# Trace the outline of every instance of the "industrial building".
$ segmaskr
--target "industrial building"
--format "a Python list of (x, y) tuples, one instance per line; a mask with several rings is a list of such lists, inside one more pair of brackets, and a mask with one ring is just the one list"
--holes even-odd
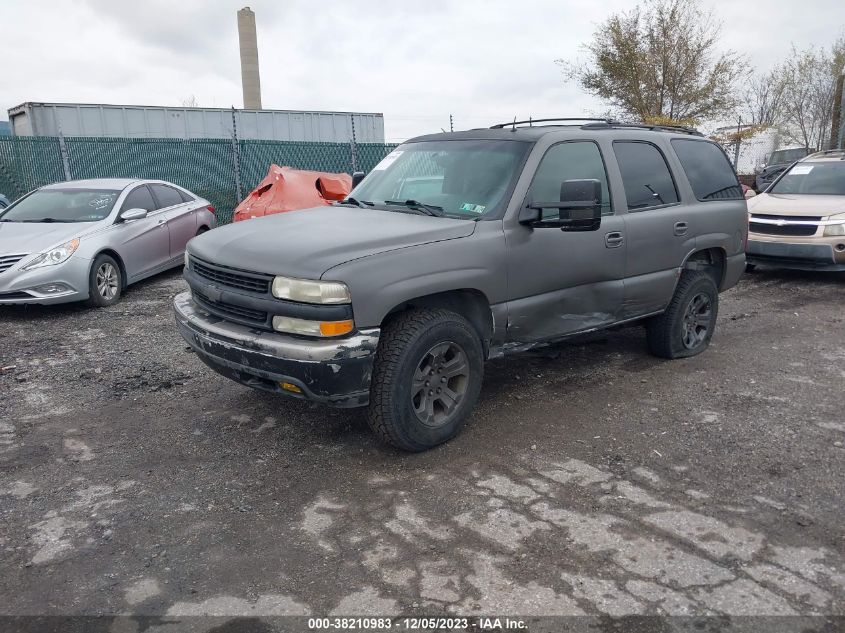
[(90, 104), (48, 103), (27, 102), (7, 110), (13, 136), (53, 136), (143, 138), (232, 138), (236, 134), (239, 139), (324, 142), (384, 143), (384, 119), (381, 113), (330, 112), (322, 111), (259, 110)]

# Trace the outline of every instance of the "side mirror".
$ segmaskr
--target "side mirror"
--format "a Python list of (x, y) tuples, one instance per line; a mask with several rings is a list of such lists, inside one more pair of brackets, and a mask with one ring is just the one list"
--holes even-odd
[(744, 197), (745, 199), (749, 199), (754, 197), (758, 194), (752, 189), (750, 188), (745, 192)]
[(148, 211), (140, 208), (134, 208), (121, 212), (119, 217), (123, 221), (130, 221), (142, 219), (148, 216)]
[(357, 171), (352, 174), (352, 188), (354, 189), (364, 178), (366, 174), (362, 171)]
[[(539, 228), (559, 228), (564, 231), (594, 231), (599, 229), (601, 223), (602, 203), (601, 183), (594, 179), (564, 180), (560, 187), (560, 202), (530, 202), (520, 212), (518, 219), (520, 223)], [(558, 209), (558, 218), (542, 218), (542, 212), (546, 209)]]

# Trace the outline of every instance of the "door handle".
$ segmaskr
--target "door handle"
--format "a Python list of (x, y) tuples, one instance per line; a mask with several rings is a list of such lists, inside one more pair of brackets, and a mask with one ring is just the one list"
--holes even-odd
[(610, 232), (605, 235), (606, 248), (617, 248), (623, 245), (624, 241), (623, 233), (619, 232)]
[(674, 236), (683, 236), (687, 234), (688, 230), (688, 226), (686, 222), (676, 222), (674, 225)]

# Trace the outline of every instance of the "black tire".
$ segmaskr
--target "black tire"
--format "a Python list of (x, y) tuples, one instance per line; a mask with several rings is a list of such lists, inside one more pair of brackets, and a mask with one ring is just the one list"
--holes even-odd
[(756, 269), (756, 265), (754, 264), (747, 263), (745, 268), (745, 272), (749, 272), (748, 273), (752, 272)]
[[(477, 401), (483, 377), (484, 363), (482, 342), (474, 328), (460, 315), (444, 309), (421, 309), (400, 313), (383, 328), (375, 359), (368, 412), (368, 421), (371, 429), (382, 440), (398, 448), (411, 452), (423, 451), (447, 441), (459, 433)], [(465, 369), (460, 369), (464, 360)]]
[(105, 254), (101, 254), (95, 258), (89, 273), (89, 295), (88, 304), (95, 307), (104, 307), (112, 305), (120, 299), (123, 287), (123, 277), (121, 268), (114, 258)]
[(685, 270), (682, 274), (670, 304), (664, 313), (647, 321), (647, 338), (649, 351), (654, 355), (670, 359), (690, 357), (699, 354), (707, 348), (714, 332), (718, 311), (718, 291), (711, 275), (703, 271)]

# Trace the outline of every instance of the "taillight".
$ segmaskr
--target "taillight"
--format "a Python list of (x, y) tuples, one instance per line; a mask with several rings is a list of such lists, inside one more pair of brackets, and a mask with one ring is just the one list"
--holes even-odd
[(213, 214), (215, 213), (215, 209), (214, 206), (210, 205), (208, 205), (207, 208), (208, 211)]

